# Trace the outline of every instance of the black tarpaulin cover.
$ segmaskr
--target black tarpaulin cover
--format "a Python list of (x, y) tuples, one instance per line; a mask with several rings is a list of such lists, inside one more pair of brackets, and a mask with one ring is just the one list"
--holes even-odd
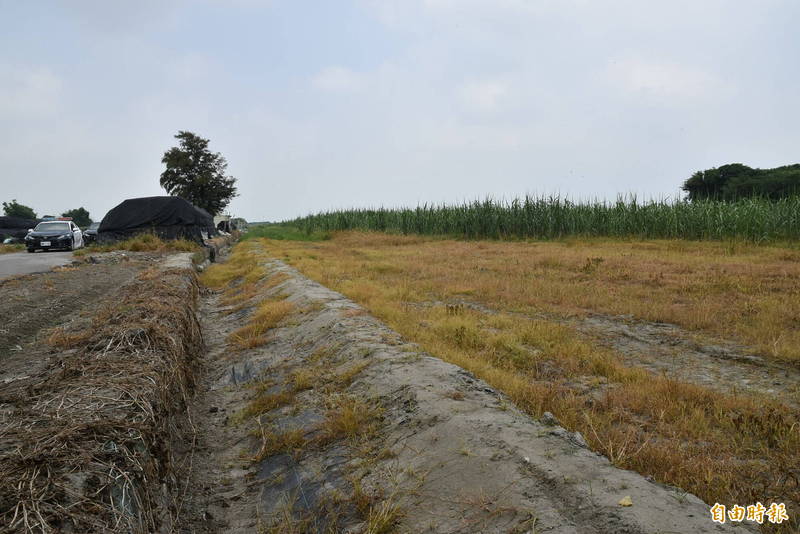
[(126, 239), (138, 233), (151, 232), (165, 239), (176, 239), (183, 238), (202, 243), (201, 231), (210, 236), (216, 234), (213, 222), (213, 217), (204, 210), (179, 197), (167, 196), (129, 199), (124, 201), (108, 212), (102, 220), (98, 229), (98, 241), (105, 242)]
[(0, 237), (12, 237), (23, 238), (27, 234), (27, 230), (33, 228), (38, 224), (39, 220), (34, 220), (8, 216), (0, 216)]

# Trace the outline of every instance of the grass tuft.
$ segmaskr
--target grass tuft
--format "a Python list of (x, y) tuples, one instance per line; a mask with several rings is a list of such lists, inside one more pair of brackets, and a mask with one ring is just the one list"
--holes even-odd
[(352, 441), (357, 441), (371, 435), (375, 430), (375, 421), (380, 414), (380, 410), (358, 399), (346, 396), (336, 398), (327, 411), (325, 420), (322, 424), (323, 441), (331, 441), (339, 439), (346, 439)]
[(272, 429), (266, 428), (262, 428), (262, 444), (259, 450), (256, 454), (254, 460), (258, 462), (280, 453), (297, 453), (303, 450), (307, 443), (304, 429), (294, 429), (281, 432), (277, 432)]
[(24, 244), (8, 244), (6, 245), (0, 244), (0, 254), (12, 253), (24, 251), (26, 247)]
[(277, 301), (271, 300), (264, 300), (260, 305), (246, 325), (236, 330), (228, 336), (228, 341), (234, 348), (241, 349), (247, 349), (257, 347), (265, 344), (267, 340), (265, 334), (269, 330), (277, 326), (280, 321), (293, 312), (295, 307), (292, 303), (284, 300)]
[(268, 393), (260, 391), (248, 404), (245, 408), (238, 412), (232, 417), (231, 422), (236, 424), (251, 418), (256, 417), (269, 412), (280, 407), (290, 404), (294, 399), (294, 395), (292, 392), (284, 391), (276, 393)]
[(383, 500), (371, 509), (367, 517), (365, 534), (390, 534), (403, 515), (398, 505), (389, 500)]
[(292, 372), (290, 378), (293, 389), (296, 392), (312, 389), (314, 385), (319, 379), (315, 369), (310, 367), (305, 367), (303, 368), (299, 368)]

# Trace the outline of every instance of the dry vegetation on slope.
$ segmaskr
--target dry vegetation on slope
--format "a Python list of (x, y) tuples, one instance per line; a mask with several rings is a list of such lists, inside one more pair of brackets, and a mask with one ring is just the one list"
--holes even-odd
[[(231, 312), (239, 311), (249, 306), (251, 299), (280, 283), (286, 277), (276, 276), (266, 278), (266, 272), (261, 263), (266, 258), (253, 241), (237, 247), (228, 261), (223, 264), (214, 264), (202, 275), (201, 280), (206, 286), (216, 289), (227, 288), (221, 301), (224, 306), (232, 306)], [(264, 298), (259, 301), (255, 311), (249, 321), (228, 336), (228, 342), (232, 349), (237, 350), (253, 348), (267, 343), (266, 333), (294, 310), (294, 306), (279, 296), (275, 298)]]
[[(189, 508), (197, 511), (194, 532), (350, 532), (354, 533), (425, 532), (448, 534), (456, 532), (551, 532), (566, 533), (651, 532), (740, 532), (735, 526), (715, 527), (707, 517), (707, 506), (693, 495), (648, 481), (632, 472), (617, 469), (586, 449), (581, 437), (553, 424), (539, 424), (508, 403), (508, 398), (464, 370), (426, 354), (341, 295), (306, 278), (279, 261), (271, 260), (257, 241), (236, 247), (233, 265), (214, 265), (208, 272), (207, 281), (222, 283), (223, 294), (209, 293), (200, 311), (201, 321), (211, 343), (203, 367), (208, 370), (193, 410), (211, 420), (200, 426), (195, 487), (201, 490), (192, 496)], [(243, 321), (252, 320), (261, 301), (283, 296), (298, 309), (266, 333), (264, 345), (236, 350), (225, 341)], [(247, 263), (253, 263), (265, 277), (245, 282)], [(242, 295), (250, 294), (253, 284), (270, 288), (252, 295), (249, 306), (240, 307)], [(221, 301), (236, 298), (238, 303), (220, 307)]]
[(118, 250), (124, 250), (134, 252), (157, 252), (161, 253), (182, 251), (183, 252), (197, 252), (201, 250), (200, 246), (196, 243), (185, 239), (165, 240), (151, 233), (143, 233), (128, 239), (105, 245), (94, 243), (83, 249), (76, 250), (73, 254), (78, 257), (87, 255), (113, 251)]
[(90, 322), (53, 329), (48, 341), (57, 351), (42, 367), (33, 362), (21, 373), (6, 380), (0, 399), (0, 532), (118, 532), (135, 533), (168, 531), (179, 522), (186, 466), (179, 459), (193, 443), (193, 426), (183, 418), (195, 383), (195, 360), (204, 342), (194, 312), (198, 296), (196, 279), (191, 269), (153, 269), (144, 270), (131, 282), (121, 287), (94, 315)]
[[(326, 242), (267, 241), (268, 250), (322, 283), (356, 300), (407, 338), (419, 343), (426, 351), (468, 369), (511, 396), (517, 405), (534, 415), (551, 410), (565, 426), (583, 432), (592, 447), (605, 453), (615, 464), (638, 471), (697, 494), (709, 502), (738, 503), (785, 501), (792, 512), (800, 502), (800, 427), (796, 410), (766, 395), (730, 394), (667, 378), (624, 364), (618, 353), (599, 345), (558, 319), (596, 312), (678, 324), (700, 335), (715, 335), (743, 342), (769, 358), (795, 365), (800, 359), (800, 301), (796, 282), (800, 269), (796, 250), (728, 244), (674, 241), (628, 242), (602, 240), (535, 243), (469, 242), (349, 232)], [(482, 312), (480, 306), (492, 308), (493, 313)], [(466, 300), (478, 306), (462, 307)]]

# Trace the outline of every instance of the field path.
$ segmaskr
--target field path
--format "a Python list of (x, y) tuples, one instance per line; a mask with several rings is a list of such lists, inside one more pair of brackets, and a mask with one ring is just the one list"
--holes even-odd
[[(251, 317), (252, 307), (237, 310), (220, 306), (218, 295), (205, 296), (200, 318), (209, 348), (205, 361), (206, 375), (192, 417), (199, 427), (198, 450), (193, 460), (195, 479), (187, 506), (195, 520), (191, 531), (235, 534), (249, 532), (383, 532), (454, 533), (589, 533), (746, 532), (747, 528), (716, 525), (710, 520), (709, 507), (695, 496), (650, 481), (635, 473), (614, 468), (607, 459), (590, 451), (579, 434), (566, 431), (554, 422), (537, 422), (514, 407), (505, 396), (460, 368), (423, 353), (350, 300), (305, 277), (278, 260), (265, 265), (271, 276), (281, 274), (286, 280), (255, 298), (285, 298), (296, 311), (270, 332), (266, 345), (238, 352), (231, 351), (224, 339)], [(262, 411), (246, 416), (254, 398), (261, 399)]]
[(47, 271), (54, 267), (66, 265), (73, 260), (73, 255), (71, 251), (63, 251), (57, 252), (43, 251), (43, 252), (32, 254), (23, 252), (3, 254), (0, 254), (0, 280), (16, 275), (37, 273)]

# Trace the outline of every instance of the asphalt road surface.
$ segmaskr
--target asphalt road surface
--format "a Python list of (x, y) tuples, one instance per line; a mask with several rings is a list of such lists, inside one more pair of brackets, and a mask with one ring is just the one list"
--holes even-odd
[(0, 280), (11, 276), (49, 271), (53, 267), (67, 264), (71, 262), (73, 258), (72, 252), (68, 251), (62, 252), (43, 252), (29, 253), (25, 252), (17, 253), (0, 254)]

